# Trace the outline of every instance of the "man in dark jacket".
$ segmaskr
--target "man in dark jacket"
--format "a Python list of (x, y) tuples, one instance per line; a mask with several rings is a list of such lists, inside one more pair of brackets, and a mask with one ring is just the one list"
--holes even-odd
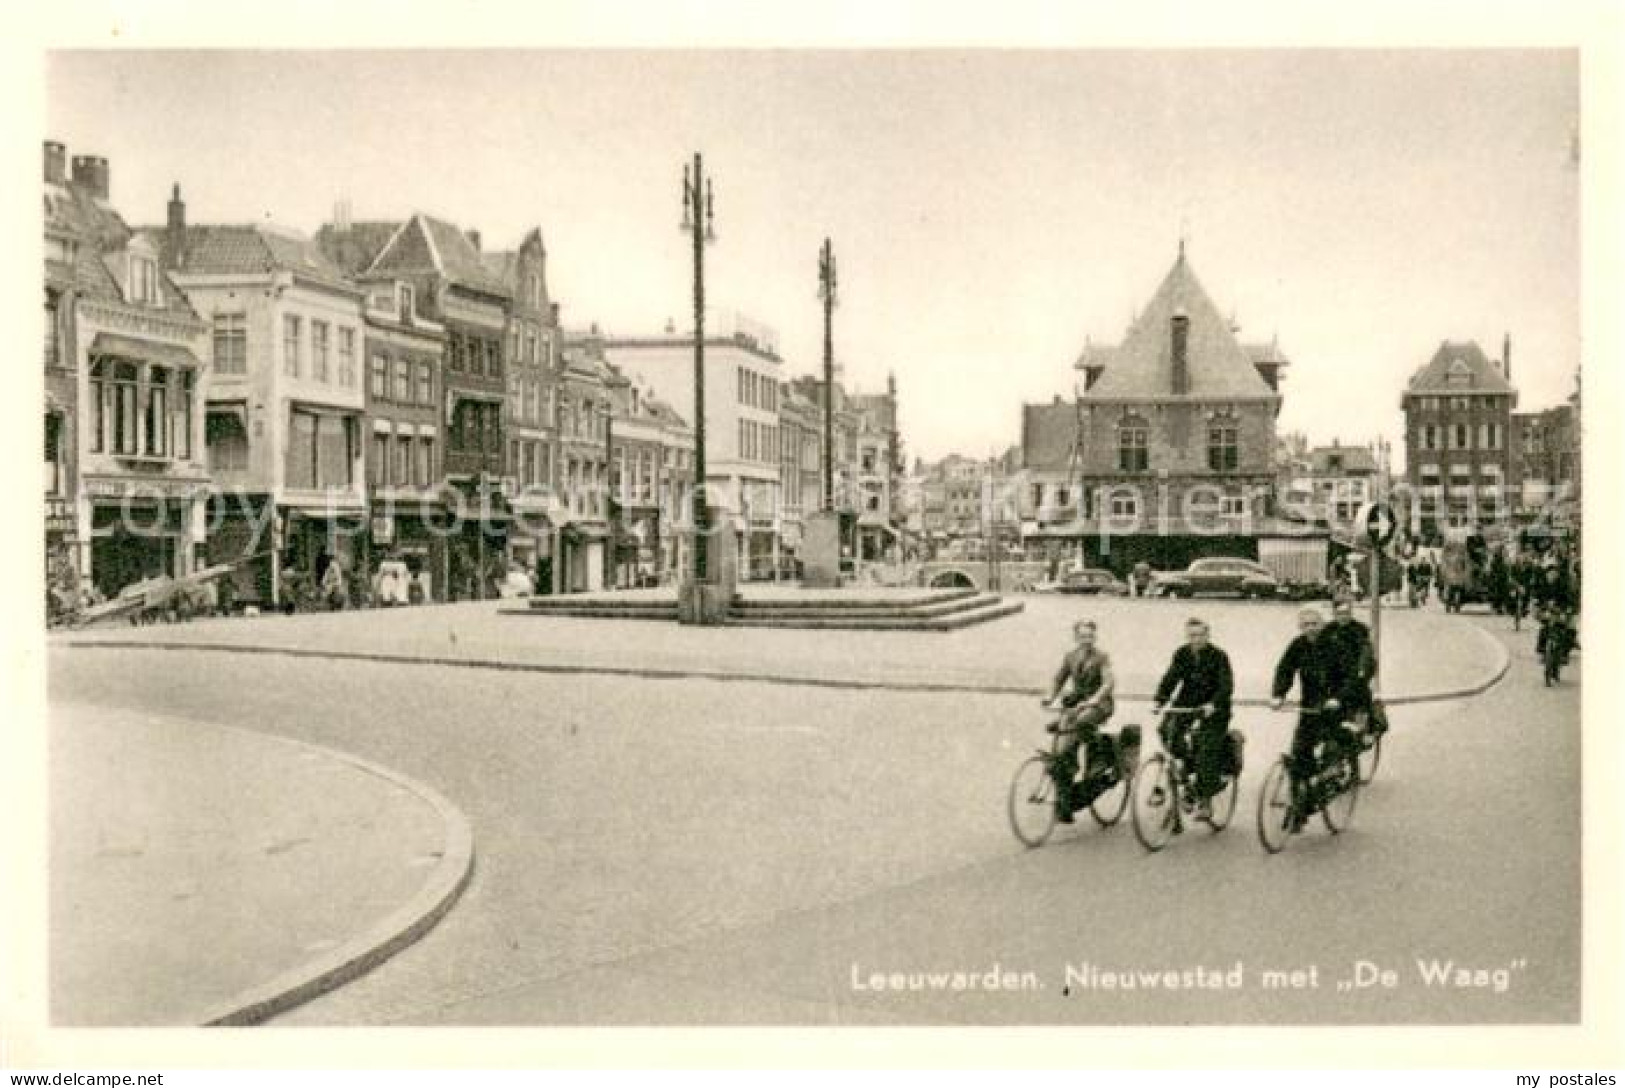
[(1176, 651), (1158, 686), (1154, 701), (1156, 708), (1164, 707), (1177, 691), (1180, 707), (1195, 708), (1195, 716), (1182, 721), (1193, 721), (1191, 738), (1196, 770), (1196, 788), (1199, 799), (1205, 799), (1217, 791), (1224, 772), (1226, 736), (1230, 719), (1233, 690), (1233, 674), (1227, 653), (1210, 642), (1210, 630), (1206, 622), (1193, 617), (1186, 624), (1187, 643)]
[[(1354, 617), (1352, 602), (1340, 600), (1334, 605), (1332, 622), (1320, 635), (1335, 673), (1331, 695), (1339, 700), (1346, 720), (1358, 714), (1372, 715), (1374, 711), (1371, 685), (1376, 665), (1372, 639), (1369, 628)], [(1374, 722), (1380, 730), (1386, 723)]]
[[(1280, 659), (1273, 677), (1271, 707), (1280, 710), (1295, 681), (1298, 685), (1301, 709), (1289, 756), (1293, 789), (1296, 796), (1317, 770), (1314, 752), (1319, 742), (1336, 738), (1342, 714), (1337, 696), (1339, 681), (1337, 662), (1323, 628), (1323, 618), (1316, 608), (1304, 608), (1299, 615), (1300, 634), (1291, 641)], [(1307, 814), (1297, 811), (1294, 830), (1300, 827)]]

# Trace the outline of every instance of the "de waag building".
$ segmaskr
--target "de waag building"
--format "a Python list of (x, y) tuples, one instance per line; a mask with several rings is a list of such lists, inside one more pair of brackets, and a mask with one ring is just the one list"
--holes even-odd
[(1143, 560), (1160, 570), (1181, 569), (1197, 557), (1217, 555), (1257, 558), (1277, 541), (1301, 542), (1306, 530), (1277, 518), (1274, 467), (1276, 423), (1283, 401), (1279, 386), (1288, 361), (1274, 344), (1244, 344), (1201, 285), (1182, 247), (1176, 260), (1148, 304), (1116, 346), (1087, 345), (1078, 360), (1079, 388), (1075, 401), (1023, 407), (1023, 466), (1028, 478), (1053, 480), (1029, 535), (1063, 544), (1085, 562), (1124, 573)]

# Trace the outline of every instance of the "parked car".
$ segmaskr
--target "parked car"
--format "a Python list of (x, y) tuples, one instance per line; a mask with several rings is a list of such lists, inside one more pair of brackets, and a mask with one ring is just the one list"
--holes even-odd
[(1157, 576), (1152, 587), (1153, 596), (1190, 597), (1200, 595), (1237, 595), (1250, 598), (1275, 598), (1282, 595), (1281, 585), (1268, 569), (1256, 562), (1242, 558), (1212, 557), (1195, 560), (1184, 572), (1169, 572)]
[(1128, 595), (1128, 586), (1108, 570), (1093, 568), (1064, 571), (1054, 581), (1046, 580), (1034, 587), (1037, 592), (1068, 594), (1120, 596)]

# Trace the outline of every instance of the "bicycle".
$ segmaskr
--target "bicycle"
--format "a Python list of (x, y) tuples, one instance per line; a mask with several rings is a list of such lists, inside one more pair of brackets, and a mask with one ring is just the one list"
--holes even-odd
[(1567, 663), (1571, 648), (1570, 643), (1572, 632), (1570, 616), (1564, 611), (1547, 607), (1542, 610), (1540, 617), (1540, 627), (1537, 641), (1541, 649), (1544, 686), (1550, 687), (1560, 683), (1561, 670)]
[(1360, 713), (1346, 724), (1359, 745), (1356, 754), (1360, 786), (1371, 785), (1381, 758), (1383, 738), (1388, 729), (1386, 712), (1381, 700), (1373, 697), (1369, 710)]
[(1132, 821), (1137, 839), (1148, 851), (1157, 852), (1184, 829), (1184, 816), (1192, 816), (1208, 824), (1215, 835), (1229, 825), (1237, 803), (1244, 737), (1237, 729), (1229, 729), (1225, 738), (1226, 765), (1217, 790), (1205, 798), (1197, 796), (1195, 762), (1189, 732), (1175, 724), (1184, 717), (1195, 717), (1199, 708), (1164, 708), (1157, 711), (1163, 718), (1158, 730), (1163, 749), (1141, 763), (1132, 787)]
[[(1128, 801), (1128, 787), (1138, 762), (1140, 726), (1127, 723), (1114, 735), (1101, 728), (1096, 743), (1081, 745), (1080, 776), (1067, 786), (1072, 792), (1073, 812), (1086, 807), (1100, 827), (1111, 827), (1120, 820)], [(1059, 784), (1055, 773), (1064, 737), (1078, 729), (1061, 725), (1065, 717), (1057, 717), (1045, 727), (1052, 737), (1049, 750), (1040, 749), (1019, 765), (1010, 785), (1007, 807), (1012, 830), (1019, 842), (1032, 849), (1042, 845), (1050, 836), (1058, 819)], [(1055, 709), (1049, 702), (1040, 701), (1045, 710)]]
[[(1301, 832), (1308, 820), (1318, 813), (1331, 834), (1338, 834), (1350, 827), (1361, 780), (1357, 742), (1348, 728), (1339, 721), (1330, 732), (1316, 743), (1313, 754), (1315, 770), (1306, 782), (1295, 783), (1290, 752), (1283, 754), (1270, 768), (1259, 796), (1257, 828), (1261, 843), (1267, 852), (1273, 854), (1282, 851), (1291, 835)], [(1335, 715), (1339, 711), (1323, 709), (1304, 711), (1312, 715)]]

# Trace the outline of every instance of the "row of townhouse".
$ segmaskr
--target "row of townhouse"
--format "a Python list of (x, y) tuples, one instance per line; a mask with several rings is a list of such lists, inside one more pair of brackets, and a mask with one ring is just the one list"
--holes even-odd
[[(478, 233), (423, 213), (400, 221), (355, 221), (343, 203), (313, 237), (269, 224), (193, 224), (176, 184), (162, 226), (131, 228), (112, 206), (110, 164), (91, 155), (68, 160), (61, 144), (45, 144), (47, 572), (58, 582), (91, 582), (106, 595), (142, 578), (231, 563), (235, 599), (279, 605), (297, 582), (315, 583), (333, 562), (359, 578), (387, 559), (403, 560), (436, 600), (489, 596), (509, 568), (531, 571), (542, 593), (668, 581), (682, 572), (696, 461), (692, 431), (692, 335), (617, 338), (565, 331), (549, 290), (542, 232), (531, 229), (513, 251), (486, 250)], [(737, 318), (708, 337), (708, 500), (728, 518), (750, 577), (774, 577), (793, 568), (804, 516), (827, 505), (842, 512), (850, 554), (877, 552), (888, 530), (898, 449), (895, 389), (864, 399), (834, 387), (835, 494), (823, 497), (822, 383), (789, 378), (768, 330)]]

